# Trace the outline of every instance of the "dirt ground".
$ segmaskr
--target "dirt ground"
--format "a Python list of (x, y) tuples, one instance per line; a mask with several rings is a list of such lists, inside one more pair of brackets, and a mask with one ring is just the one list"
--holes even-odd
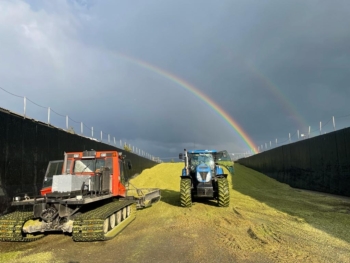
[(294, 189), (241, 165), (235, 164), (235, 174), (229, 177), (231, 189), (230, 196), (230, 206), (226, 208), (219, 208), (214, 201), (197, 202), (190, 208), (179, 207), (179, 176), (183, 164), (174, 164), (160, 164), (151, 169), (146, 170), (131, 182), (138, 187), (157, 187), (162, 189), (162, 200), (150, 208), (137, 211), (137, 218), (113, 240), (102, 242), (80, 243), (72, 241), (70, 236), (58, 235), (49, 235), (37, 241), (29, 243), (0, 243), (0, 262), (138, 262), (302, 262), (350, 262), (350, 199)]

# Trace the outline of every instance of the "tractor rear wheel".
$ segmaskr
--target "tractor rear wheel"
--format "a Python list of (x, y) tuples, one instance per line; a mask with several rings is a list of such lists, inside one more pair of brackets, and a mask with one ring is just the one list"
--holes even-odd
[(189, 207), (192, 205), (191, 188), (191, 179), (185, 178), (187, 179), (181, 179), (180, 190), (180, 198), (181, 206), (184, 207)]
[(226, 178), (218, 178), (217, 182), (218, 184), (218, 200), (217, 198), (218, 206), (221, 207), (227, 207), (229, 206), (230, 198), (229, 187), (228, 182)]

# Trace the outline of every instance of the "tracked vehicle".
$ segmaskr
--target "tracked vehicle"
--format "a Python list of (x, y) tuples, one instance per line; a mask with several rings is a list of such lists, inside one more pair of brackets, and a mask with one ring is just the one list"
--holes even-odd
[(229, 194), (229, 185), (227, 179), (227, 174), (224, 174), (223, 169), (218, 165), (217, 160), (218, 152), (215, 150), (195, 150), (187, 151), (185, 148), (184, 154), (180, 153), (178, 158), (184, 160), (185, 166), (182, 170), (180, 185), (180, 198), (181, 206), (186, 207), (190, 207), (194, 199), (206, 198), (207, 199), (216, 199), (219, 207), (225, 207), (229, 206), (230, 197)]
[(122, 154), (115, 151), (92, 151), (64, 153), (64, 161), (51, 161), (48, 166), (40, 196), (31, 197), (27, 195), (14, 197), (11, 204), (16, 211), (10, 213), (0, 217), (0, 241), (35, 241), (50, 232), (61, 232), (71, 234), (74, 241), (99, 241), (111, 239), (135, 219), (135, 210), (149, 206), (160, 199), (160, 189), (128, 189), (127, 175), (132, 167), (130, 162)]

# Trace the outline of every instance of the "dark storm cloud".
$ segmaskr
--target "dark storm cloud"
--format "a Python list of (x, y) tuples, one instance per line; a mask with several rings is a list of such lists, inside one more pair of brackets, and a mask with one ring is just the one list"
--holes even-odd
[[(317, 125), (321, 120), (350, 113), (347, 101), (349, 95), (350, 67), (349, 36), (347, 26), (350, 22), (348, 1), (135, 1), (131, 2), (117, 1), (27, 1), (0, 3), (0, 12), (7, 15), (0, 17), (0, 54), (2, 58), (0, 69), (1, 84), (17, 94), (29, 96), (41, 105), (50, 106), (64, 115), (68, 114), (76, 119), (116, 137), (147, 148), (156, 155), (171, 155), (188, 146), (227, 149), (232, 152), (247, 151), (247, 146), (234, 130), (207, 104), (183, 87), (158, 73), (138, 65), (137, 61), (117, 55), (121, 53), (146, 62), (171, 73), (195, 86), (219, 105), (241, 126), (257, 145), (287, 136), (289, 132)], [(2, 101), (1, 106), (11, 109), (12, 104)]]

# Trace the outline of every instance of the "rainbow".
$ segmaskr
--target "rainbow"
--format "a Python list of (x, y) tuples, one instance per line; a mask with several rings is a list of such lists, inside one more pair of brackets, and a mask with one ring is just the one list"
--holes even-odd
[(144, 68), (160, 75), (168, 79), (177, 84), (191, 93), (203, 101), (221, 118), (232, 127), (235, 131), (243, 140), (252, 152), (257, 153), (257, 147), (252, 140), (248, 135), (232, 117), (227, 113), (215, 102), (205, 94), (195, 87), (189, 83), (182, 79), (162, 69), (148, 63), (139, 59), (134, 58), (121, 53), (114, 52), (117, 56), (125, 59), (126, 60), (136, 64)]
[(302, 114), (299, 114), (297, 110), (290, 102), (287, 98), (282, 92), (272, 81), (259, 71), (258, 71), (256, 67), (253, 66), (245, 61), (244, 63), (250, 71), (258, 77), (264, 85), (269, 92), (276, 98), (276, 100), (286, 112), (292, 118), (299, 129), (306, 129), (308, 126), (306, 122), (301, 115)]
[(259, 79), (263, 86), (271, 95), (275, 97), (275, 100), (279, 103), (281, 107), (294, 122), (299, 129), (306, 129), (308, 126), (307, 122), (305, 121), (303, 117), (298, 111), (295, 107), (288, 99), (286, 95), (267, 77), (260, 71), (257, 67), (250, 63), (239, 54), (232, 54), (232, 51), (224, 45), (220, 44), (220, 45), (224, 51), (226, 56), (232, 60), (237, 61), (253, 74), (253, 75)]

